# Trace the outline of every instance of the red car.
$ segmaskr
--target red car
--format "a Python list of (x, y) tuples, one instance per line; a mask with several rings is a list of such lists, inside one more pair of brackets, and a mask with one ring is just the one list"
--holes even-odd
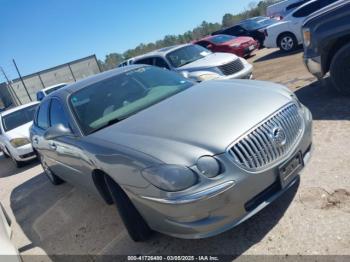
[(244, 57), (250, 56), (255, 50), (259, 48), (259, 43), (251, 37), (238, 37), (227, 35), (222, 35), (218, 34), (220, 35), (209, 36), (195, 42), (193, 43), (204, 47), (214, 52), (224, 52), (236, 54), (237, 56)]

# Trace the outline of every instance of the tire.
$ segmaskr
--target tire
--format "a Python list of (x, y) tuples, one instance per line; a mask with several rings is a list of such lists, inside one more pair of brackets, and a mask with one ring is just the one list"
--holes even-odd
[(39, 155), (40, 162), (44, 171), (45, 174), (48, 178), (50, 182), (54, 185), (59, 185), (65, 182), (63, 180), (52, 172), (46, 163), (43, 159), (41, 155)]
[(336, 53), (331, 62), (330, 68), (330, 72), (331, 80), (336, 90), (342, 94), (348, 96), (350, 96), (350, 88), (349, 84), (350, 80), (350, 43), (344, 46)]
[(24, 162), (20, 161), (18, 161), (10, 154), (8, 157), (10, 158), (17, 168), (20, 168), (24, 166)]
[(289, 52), (294, 51), (297, 47), (298, 45), (297, 40), (294, 34), (290, 33), (284, 33), (278, 37), (277, 44), (281, 51), (285, 52)]
[(140, 242), (149, 239), (153, 232), (148, 225), (141, 215), (135, 207), (127, 195), (113, 179), (106, 175), (105, 176), (105, 181), (109, 191), (126, 228), (128, 232), (130, 237), (136, 242)]

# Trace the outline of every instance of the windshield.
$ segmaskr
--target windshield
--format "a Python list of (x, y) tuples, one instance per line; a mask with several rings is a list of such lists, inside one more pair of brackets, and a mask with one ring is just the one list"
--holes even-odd
[(46, 90), (45, 91), (45, 92), (47, 95), (50, 94), (55, 91), (62, 88), (62, 87), (66, 86), (66, 84), (62, 84), (62, 85), (57, 86), (53, 88)]
[(211, 52), (207, 49), (201, 46), (197, 45), (190, 45), (183, 47), (171, 52), (167, 54), (167, 58), (173, 67), (177, 68), (185, 65), (200, 59), (209, 55)]
[(216, 44), (220, 44), (233, 40), (238, 37), (226, 35), (218, 35), (213, 37), (209, 40), (212, 42)]
[(88, 86), (74, 93), (70, 97), (70, 104), (77, 120), (84, 134), (90, 134), (126, 118), (163, 100), (192, 86), (192, 82), (178, 74), (165, 69), (147, 66), (138, 69), (132, 70)]
[(29, 107), (18, 110), (12, 113), (6, 115), (2, 117), (2, 121), (3, 127), (6, 132), (16, 128), (32, 121), (33, 120), (35, 111), (38, 105), (34, 105)]

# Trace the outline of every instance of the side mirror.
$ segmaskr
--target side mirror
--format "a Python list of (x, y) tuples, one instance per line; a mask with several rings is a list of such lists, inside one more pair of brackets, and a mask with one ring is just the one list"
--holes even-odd
[(59, 137), (73, 135), (72, 131), (68, 128), (62, 125), (63, 124), (59, 124), (54, 126), (53, 126), (48, 129), (47, 130), (44, 134), (44, 138), (47, 140), (50, 140), (55, 139)]
[(206, 47), (209, 49), (213, 48), (213, 46), (214, 45), (210, 44)]

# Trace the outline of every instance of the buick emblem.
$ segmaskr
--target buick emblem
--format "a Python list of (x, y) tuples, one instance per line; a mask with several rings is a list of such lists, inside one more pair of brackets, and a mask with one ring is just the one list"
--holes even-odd
[(287, 139), (285, 131), (280, 127), (274, 127), (271, 133), (270, 132), (270, 136), (274, 142), (274, 143), (277, 147), (281, 147), (285, 145)]

